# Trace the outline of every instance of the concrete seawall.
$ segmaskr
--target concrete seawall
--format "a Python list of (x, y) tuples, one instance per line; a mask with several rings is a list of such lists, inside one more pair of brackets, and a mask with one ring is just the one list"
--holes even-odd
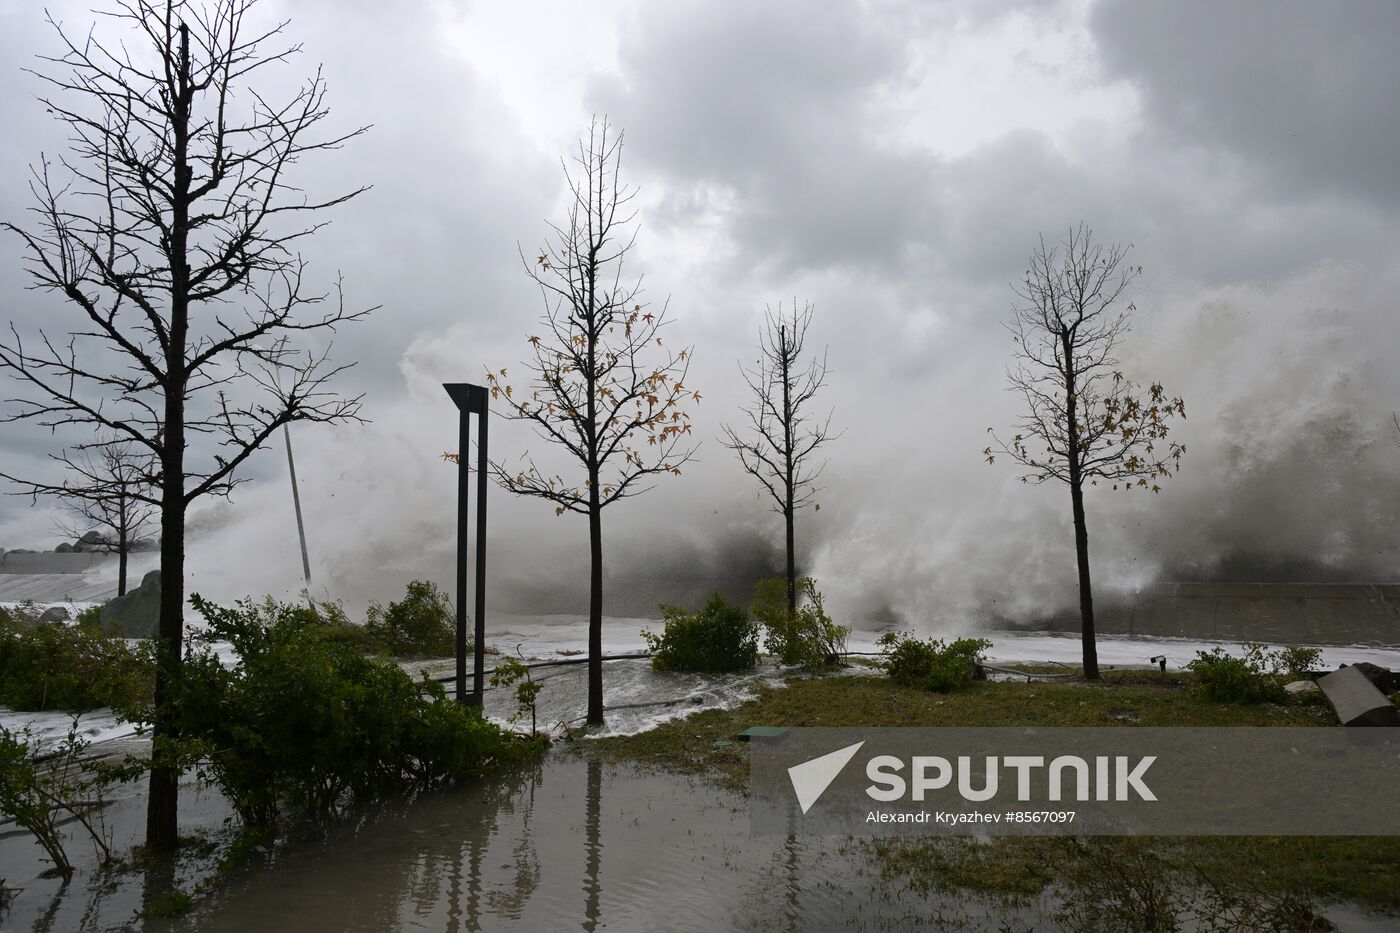
[[(36, 603), (89, 602), (104, 600), (116, 595), (116, 560), (113, 555), (102, 553), (67, 553), (0, 550), (0, 603), (14, 603), (33, 599)], [(101, 573), (88, 573), (97, 568), (102, 568)]]
[[(1178, 637), (1209, 640), (1328, 645), (1400, 645), (1400, 584), (1161, 583), (1131, 595), (1105, 594), (1096, 600), (1096, 630), (1103, 634)], [(1022, 626), (1003, 620), (996, 628), (1078, 633), (1080, 621), (1077, 608)]]

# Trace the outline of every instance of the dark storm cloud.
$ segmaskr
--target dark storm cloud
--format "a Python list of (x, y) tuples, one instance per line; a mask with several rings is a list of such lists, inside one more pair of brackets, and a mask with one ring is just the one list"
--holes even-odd
[[(1067, 594), (1038, 588), (1069, 555), (1057, 493), (1008, 487), (961, 461), (958, 451), (978, 449), (983, 428), (1007, 416), (1000, 390), (1006, 347), (998, 326), (1034, 238), (1087, 218), (1103, 239), (1130, 242), (1147, 273), (1136, 291), (1140, 322), (1123, 356), (1145, 377), (1161, 377), (1193, 401), (1186, 435), (1196, 453), (1165, 514), (1144, 503), (1105, 502), (1097, 518), (1106, 581), (1127, 585), (1158, 572), (1209, 574), (1242, 552), (1289, 555), (1386, 576), (1393, 549), (1370, 497), (1352, 493), (1388, 481), (1396, 466), (1378, 441), (1395, 379), (1370, 369), (1352, 376), (1370, 355), (1396, 356), (1384, 283), (1392, 278), (1398, 217), (1388, 197), (1356, 199), (1380, 162), (1336, 137), (1349, 132), (1395, 159), (1394, 122), (1371, 127), (1393, 68), (1364, 52), (1350, 79), (1310, 88), (1291, 75), (1268, 88), (1315, 17), (1259, 31), (1294, 38), (1271, 49), (1245, 48), (1247, 13), (1225, 15), (1225, 39), (1199, 37), (1208, 19), (1152, 11), (1136, 24), (1129, 5), (1099, 11), (1091, 20), (1101, 55), (1096, 82), (1134, 88), (1141, 106), (1054, 134), (1015, 126), (968, 152), (940, 154), (936, 130), (922, 145), (893, 141), (892, 123), (918, 69), (920, 29), (953, 29), (957, 14), (830, 4), (810, 22), (782, 3), (717, 17), (709, 5), (648, 6), (622, 44), (620, 73), (594, 83), (590, 100), (633, 129), (631, 154), (664, 193), (655, 219), (678, 228), (709, 222), (730, 245), (704, 267), (722, 284), (709, 294), (741, 307), (799, 290), (815, 299), (836, 342), (834, 388), (846, 411), (859, 412), (828, 478), (837, 519), (825, 532), (820, 570), (860, 581), (913, 616), (970, 612), (994, 599), (1029, 612)], [(1314, 70), (1350, 50), (1359, 23), (1317, 29), (1302, 59)], [(1308, 127), (1306, 145), (1285, 146), (1280, 131)], [(1023, 569), (1008, 596), (1006, 567)], [(1251, 115), (1233, 122), (1230, 109), (1249, 106)], [(982, 25), (1023, 10), (987, 14)]]
[[(1400, 388), (1393, 296), (1400, 291), (1399, 119), (1386, 91), (1400, 85), (1382, 7), (948, 2), (633, 3), (615, 15), (616, 58), (584, 43), (522, 27), (533, 48), (504, 51), (568, 62), (564, 86), (493, 72), (449, 42), (467, 6), (288, 0), (270, 8), (307, 49), (281, 79), (283, 89), (324, 61), (336, 126), (375, 125), (369, 134), (307, 170), (306, 183), (328, 189), (374, 184), (306, 248), (321, 281), (343, 270), (349, 299), (385, 308), (337, 340), (375, 424), (297, 434), (316, 577), (353, 600), (386, 597), (413, 575), (451, 579), (450, 474), (435, 457), (454, 440), (438, 382), (517, 362), (540, 306), (520, 271), (516, 242), (530, 250), (559, 211), (559, 157), (596, 112), (628, 131), (624, 175), (643, 189), (635, 272), (646, 272), (650, 300), (671, 299), (676, 339), (696, 346), (693, 381), (707, 396), (694, 415), (706, 445), (687, 475), (607, 517), (609, 594), (661, 597), (645, 584), (688, 565), (703, 579), (767, 560), (775, 526), (714, 436), (736, 409), (735, 360), (748, 357), (763, 305), (810, 298), (818, 309), (812, 345), (831, 345), (831, 401), (841, 428), (817, 513), (799, 520), (804, 564), (823, 578), (832, 604), (869, 617), (891, 608), (908, 621), (953, 626), (985, 613), (1032, 615), (1072, 596), (1073, 552), (1061, 490), (1022, 488), (1011, 471), (979, 462), (987, 426), (1010, 424), (1012, 400), (1003, 390), (1009, 293), (1034, 242), (1084, 218), (1104, 240), (1130, 242), (1144, 270), (1124, 365), (1188, 398), (1187, 469), (1157, 500), (1110, 500), (1094, 493), (1091, 531), (1104, 587), (1132, 587), (1162, 572), (1210, 576), (1245, 554), (1282, 563), (1302, 558), (1357, 577), (1393, 575), (1395, 509), (1372, 491), (1394, 488), (1398, 470), (1382, 428)], [(548, 593), (552, 609), (578, 598), (580, 526), (533, 503), (499, 498), (493, 598)], [(225, 552), (289, 558), (202, 565), (230, 588), (294, 586), (293, 560), (284, 481), (272, 456), (234, 504), (205, 516)], [(0, 117), (18, 130), (0, 142), (0, 207), (7, 216), (27, 201), (18, 173), (45, 142), (48, 123), (19, 80), (0, 102)], [(52, 44), (34, 11), (5, 8), (0, 47), (16, 62)], [(14, 243), (0, 241), (0, 295), (26, 325), (41, 313), (23, 290)], [(52, 440), (5, 427), (0, 454), (37, 458)], [(541, 444), (504, 424), (492, 442), (509, 458)], [(539, 112), (568, 122), (539, 138)], [(86, 2), (75, 0), (65, 18), (87, 22)], [(940, 71), (944, 60), (965, 62), (967, 73)], [(563, 5), (521, 15), (568, 15)]]
[(623, 74), (595, 81), (588, 95), (596, 108), (632, 128), (632, 157), (664, 178), (668, 196), (655, 220), (683, 227), (710, 210), (725, 210), (742, 263), (789, 269), (827, 268), (898, 260), (924, 223), (919, 187), (927, 183), (929, 172), (924, 159), (908, 159), (871, 143), (879, 131), (872, 105), (884, 84), (899, 80), (908, 60), (898, 18), (865, 16), (859, 3), (845, 1), (817, 4), (790, 2), (735, 5), (718, 17), (712, 4), (689, 2), (647, 5), (622, 45)]
[(1179, 144), (1226, 148), (1237, 153), (1277, 184), (1279, 197), (1325, 189), (1400, 205), (1400, 174), (1395, 171), (1395, 153), (1400, 150), (1400, 65), (1400, 6), (1388, 0), (1366, 0), (1338, 5), (1297, 0), (1261, 3), (1218, 3), (1207, 0), (1111, 0), (1097, 4), (1091, 19), (1103, 59), (1111, 73), (1131, 80), (1142, 92), (1148, 115), (1164, 138)]
[[(304, 47), (287, 65), (262, 71), (256, 88), (270, 100), (287, 99), (321, 65), (328, 85), (329, 132), (371, 125), (367, 134), (294, 167), (292, 181), (313, 197), (373, 186), (358, 198), (323, 215), (332, 223), (302, 245), (312, 289), (328, 291), (342, 273), (348, 306), (382, 308), (363, 322), (341, 328), (334, 337), (337, 359), (354, 362), (353, 391), (367, 394), (366, 415), (380, 417), (386, 399), (402, 392), (401, 353), (418, 334), (442, 332), (455, 323), (470, 322), (477, 349), (505, 334), (503, 311), (520, 302), (515, 242), (547, 212), (555, 197), (553, 156), (535, 151), (520, 139), (512, 118), (469, 65), (454, 57), (439, 39), (437, 10), (429, 3), (394, 5), (299, 2), (261, 4), (254, 12), (265, 22), (289, 18), (282, 42)], [(0, 101), (0, 124), (8, 127), (0, 146), (0, 218), (23, 220), (32, 200), (24, 182), (28, 165), (64, 151), (64, 132), (35, 98), (44, 86), (21, 67), (61, 75), (62, 69), (35, 57), (57, 52), (59, 40), (38, 5), (0, 9), (5, 94)], [(5, 315), (26, 333), (41, 327), (61, 336), (72, 324), (71, 310), (53, 296), (29, 291), (17, 236), (0, 236), (0, 287)], [(0, 454), (26, 476), (44, 468), (42, 453), (81, 439), (74, 431), (56, 435), (32, 425), (9, 424), (0, 433)], [(52, 7), (54, 16), (72, 36), (83, 36), (97, 18), (81, 0)], [(249, 476), (278, 467), (274, 458), (254, 458)], [(463, 362), (464, 375), (478, 375), (483, 357), (469, 354)], [(16, 501), (0, 501), (0, 516), (20, 508)], [(16, 385), (5, 375), (0, 395), (8, 397)]]

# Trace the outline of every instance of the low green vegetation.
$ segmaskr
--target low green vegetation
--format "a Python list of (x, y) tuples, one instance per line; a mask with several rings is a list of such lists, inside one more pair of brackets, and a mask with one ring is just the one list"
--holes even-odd
[(1283, 688), (1286, 681), (1306, 676), (1320, 661), (1320, 651), (1315, 648), (1290, 647), (1271, 649), (1262, 644), (1244, 643), (1242, 656), (1232, 655), (1217, 647), (1208, 652), (1202, 650), (1186, 668), (1198, 677), (1199, 688), (1205, 697), (1218, 702), (1241, 703), (1283, 702), (1288, 697)]
[(1400, 907), (1400, 841), (1390, 838), (1276, 837), (1194, 837), (1174, 838), (1050, 836), (980, 840), (882, 837), (861, 843), (884, 881), (922, 893), (972, 898), (988, 906), (994, 916), (998, 907), (1018, 905), (1052, 892), (1058, 898), (1051, 914), (1056, 928), (1074, 931), (1128, 930), (1135, 931), (1215, 930), (1304, 931), (1336, 929), (1323, 919), (1326, 901), (1345, 900), (1384, 910)]
[(968, 688), (980, 675), (984, 652), (991, 647), (991, 642), (985, 639), (960, 638), (948, 643), (940, 639), (918, 639), (911, 633), (890, 632), (882, 636), (879, 642), (883, 650), (890, 679), (901, 686), (946, 693)]
[(75, 624), (39, 621), (36, 610), (23, 606), (0, 614), (0, 705), (24, 711), (59, 710), (78, 712), (104, 706), (121, 706), (135, 704), (150, 694), (153, 683), (153, 663), (149, 645), (134, 645), (107, 633), (88, 620)]
[(395, 657), (442, 657), (455, 655), (455, 613), (449, 596), (430, 581), (414, 580), (409, 583), (404, 598), (385, 605), (370, 603), (365, 630), (366, 645), (372, 650), (381, 651)]
[(530, 735), (537, 733), (537, 698), (544, 684), (533, 680), (529, 666), (522, 661), (512, 658), (504, 658), (497, 661), (491, 675), (490, 682), (492, 686), (514, 686), (513, 694), (518, 709), (508, 719), (512, 722), (519, 721), (528, 715), (530, 720)]
[(652, 654), (652, 666), (659, 671), (674, 671), (720, 673), (748, 670), (756, 666), (758, 658), (758, 627), (746, 609), (733, 605), (720, 593), (714, 593), (700, 611), (693, 613), (676, 606), (661, 606), (665, 628), (659, 635), (645, 630), (643, 636)]
[(794, 675), (782, 686), (755, 685), (755, 699), (728, 710), (705, 710), (632, 736), (599, 738), (589, 743), (608, 755), (713, 777), (732, 788), (742, 790), (747, 779), (748, 749), (743, 743), (714, 745), (752, 725), (852, 727), (869, 726), (1240, 726), (1259, 725), (1326, 726), (1336, 722), (1325, 704), (1305, 702), (1243, 706), (1210, 702), (1192, 689), (1186, 676), (1145, 671), (1106, 671), (1101, 682), (1061, 680), (1046, 682), (975, 681), (959, 692), (940, 693), (899, 685), (883, 674)]
[[(41, 621), (38, 607), (29, 602), (10, 609), (0, 607), (0, 705), (23, 711), (60, 710), (79, 712), (107, 706), (119, 710), (135, 708), (149, 698), (154, 682), (154, 654), (149, 643), (128, 641), (112, 633), (100, 622), (100, 605), (80, 610), (75, 622)], [(317, 632), (320, 639), (336, 641), (356, 651), (400, 658), (443, 657), (455, 654), (455, 615), (447, 595), (431, 582), (416, 580), (409, 583), (404, 597), (385, 606), (372, 602), (365, 626), (352, 622), (340, 605), (330, 600), (303, 607), (284, 606), (269, 598), (255, 606), (245, 601), (238, 606), (269, 618), (295, 612), (301, 626)]]
[[(209, 648), (194, 648), (184, 664), (175, 704), (180, 741), (162, 752), (194, 767), (222, 791), (245, 826), (271, 826), (287, 809), (322, 817), (336, 812), (344, 803), (420, 789), (482, 775), (539, 751), (542, 743), (517, 737), (447, 698), (440, 684), (415, 680), (390, 660), (364, 654), (339, 626), (306, 606), (242, 601), (231, 607), (219, 607), (195, 595), (192, 601), (209, 626), (202, 638), (231, 643), (239, 662), (228, 669)], [(149, 711), (136, 711), (133, 717), (149, 722)]]
[(140, 912), (141, 919), (170, 919), (182, 917), (190, 913), (194, 906), (194, 897), (189, 893), (179, 889), (170, 889), (161, 892), (153, 897)]
[(782, 665), (814, 670), (839, 666), (846, 651), (850, 628), (835, 623), (825, 611), (822, 596), (812, 578), (804, 577), (797, 582), (799, 596), (803, 600), (794, 614), (788, 611), (785, 578), (762, 579), (757, 585), (751, 612), (763, 631), (766, 650)]
[(75, 620), (78, 625), (90, 628), (95, 630), (103, 627), (101, 620), (101, 611), (104, 604), (100, 603), (95, 603), (78, 611), (76, 615)]

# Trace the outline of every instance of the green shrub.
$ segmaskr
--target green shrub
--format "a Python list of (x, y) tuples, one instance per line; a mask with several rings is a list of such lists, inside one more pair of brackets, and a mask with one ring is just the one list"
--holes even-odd
[(190, 893), (177, 889), (163, 890), (149, 901), (138, 914), (143, 919), (172, 919), (185, 916), (193, 910), (194, 900)]
[(948, 643), (939, 639), (920, 640), (911, 633), (891, 633), (884, 634), (879, 641), (885, 654), (888, 673), (894, 682), (902, 686), (941, 692), (951, 692), (968, 687), (979, 675), (984, 653), (992, 644), (986, 639), (961, 638)]
[(76, 616), (76, 624), (81, 627), (102, 632), (103, 626), (100, 615), (103, 604), (94, 604), (79, 611)]
[(0, 704), (14, 709), (31, 711), (55, 709), (78, 712), (105, 706), (122, 707), (139, 701), (151, 692), (153, 684), (153, 654), (150, 644), (135, 645), (85, 625), (71, 625), (61, 622), (38, 622), (35, 613), (22, 611), (8, 613), (0, 622)]
[(456, 635), (455, 612), (449, 597), (430, 581), (414, 580), (408, 584), (405, 597), (384, 607), (377, 603), (370, 604), (366, 629), (369, 646), (397, 657), (435, 657), (454, 656)]
[(732, 606), (721, 593), (714, 593), (703, 608), (695, 614), (676, 606), (660, 606), (664, 622), (663, 632), (658, 635), (645, 630), (642, 634), (652, 653), (652, 666), (659, 671), (678, 671), (720, 673), (752, 669), (758, 662), (758, 628), (745, 608)]
[(1321, 658), (1321, 650), (1313, 647), (1288, 646), (1277, 650), (1273, 654), (1274, 673), (1285, 673), (1295, 678), (1306, 676), (1319, 666)]
[(1208, 652), (1202, 650), (1186, 668), (1197, 676), (1201, 693), (1209, 699), (1219, 702), (1242, 703), (1283, 702), (1288, 697), (1282, 686), (1285, 679), (1307, 675), (1320, 661), (1320, 649), (1304, 647), (1288, 647), (1273, 649), (1259, 643), (1243, 643), (1243, 656), (1236, 657), (1217, 647)]
[(184, 665), (176, 699), (181, 755), (196, 762), (201, 775), (218, 786), (246, 826), (269, 826), (288, 808), (325, 816), (345, 803), (476, 777), (539, 750), (541, 742), (516, 737), (448, 698), (440, 684), (415, 680), (389, 659), (365, 655), (343, 629), (303, 606), (242, 601), (231, 608), (218, 607), (195, 595), (191, 600), (209, 624), (203, 638), (231, 642), (239, 662), (228, 670), (208, 648), (191, 652)]
[(823, 598), (812, 578), (804, 577), (798, 581), (799, 596), (805, 600), (794, 615), (787, 610), (786, 583), (785, 578), (769, 578), (758, 582), (752, 612), (763, 631), (767, 650), (777, 658), (780, 664), (813, 669), (838, 665), (845, 653), (850, 627), (835, 624), (824, 611)]
[(530, 731), (533, 735), (537, 730), (537, 697), (544, 684), (533, 680), (530, 669), (523, 661), (512, 658), (504, 658), (497, 661), (491, 675), (490, 682), (492, 686), (507, 686), (514, 685), (514, 695), (517, 705), (517, 711), (509, 717), (509, 721), (516, 722), (528, 714), (531, 724)]
[(32, 599), (26, 599), (12, 607), (8, 608), (0, 606), (0, 625), (9, 628), (25, 627), (37, 623), (40, 611)]

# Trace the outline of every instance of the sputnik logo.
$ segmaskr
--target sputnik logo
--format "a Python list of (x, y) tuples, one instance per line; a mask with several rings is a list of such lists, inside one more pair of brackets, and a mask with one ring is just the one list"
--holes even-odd
[(803, 815), (807, 813), (863, 745), (863, 741), (788, 768), (789, 775)]

